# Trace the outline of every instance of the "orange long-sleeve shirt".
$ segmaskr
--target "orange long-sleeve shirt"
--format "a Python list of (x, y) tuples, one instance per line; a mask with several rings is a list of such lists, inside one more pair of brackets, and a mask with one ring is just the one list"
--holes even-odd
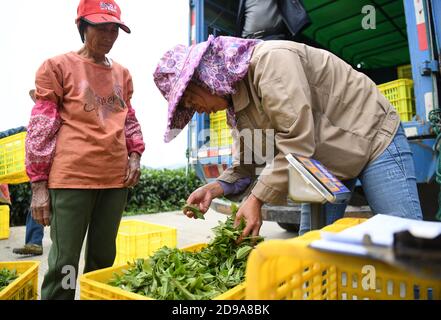
[(48, 180), (49, 188), (115, 188), (122, 187), (127, 165), (128, 154), (135, 151), (142, 155), (144, 144), (140, 126), (130, 103), (133, 91), (132, 79), (128, 70), (115, 62), (109, 67), (93, 63), (73, 51), (47, 60), (39, 68), (36, 75), (36, 104), (33, 108), (26, 141), (26, 161), (27, 173), (32, 181)]

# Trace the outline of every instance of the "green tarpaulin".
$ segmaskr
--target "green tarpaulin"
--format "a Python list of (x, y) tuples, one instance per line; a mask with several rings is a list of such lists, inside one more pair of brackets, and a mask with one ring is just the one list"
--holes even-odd
[[(408, 46), (403, 0), (304, 0), (304, 5), (312, 21), (311, 25), (302, 31), (305, 37), (342, 58), (355, 67), (359, 65), (364, 69), (383, 68), (406, 64), (410, 61)], [(220, 28), (219, 34), (230, 34), (234, 31), (238, 0), (228, 1), (205, 0), (205, 15), (208, 32), (212, 33), (213, 28)], [(375, 29), (364, 29), (362, 23), (364, 19), (367, 26), (371, 26), (375, 19)]]
[[(304, 30), (303, 34), (344, 59), (355, 66), (361, 64), (363, 68), (376, 68), (393, 66), (410, 63), (403, 0), (305, 0), (304, 4), (313, 24)], [(375, 29), (365, 28), (373, 25), (374, 20)], [(362, 24), (364, 18), (365, 29)]]

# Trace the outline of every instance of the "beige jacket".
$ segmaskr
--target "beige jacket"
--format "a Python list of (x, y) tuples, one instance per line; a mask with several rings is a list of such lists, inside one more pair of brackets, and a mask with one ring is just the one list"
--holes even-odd
[[(292, 153), (316, 159), (323, 163), (332, 173), (342, 180), (357, 177), (366, 165), (377, 157), (388, 147), (400, 123), (398, 112), (380, 92), (373, 81), (330, 52), (291, 41), (265, 41), (255, 47), (247, 76), (237, 84), (237, 92), (232, 98), (237, 119), (237, 131), (234, 130), (235, 145), (233, 165), (217, 179), (231, 183), (242, 177), (259, 178), (251, 190), (255, 196), (266, 203), (279, 204), (286, 204), (288, 185), (288, 164), (285, 158), (285, 154)], [(250, 129), (274, 129), (274, 139), (269, 139), (270, 147), (253, 138), (253, 144), (249, 143)], [(273, 150), (274, 156), (262, 164), (261, 150)], [(251, 148), (253, 155), (252, 163), (246, 158)]]

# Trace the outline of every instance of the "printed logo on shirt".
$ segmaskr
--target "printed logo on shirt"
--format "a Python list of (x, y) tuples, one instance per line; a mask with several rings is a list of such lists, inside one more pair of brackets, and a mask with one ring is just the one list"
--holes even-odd
[(116, 5), (114, 5), (110, 3), (104, 2), (100, 2), (100, 6), (101, 10), (105, 10), (110, 11), (116, 13), (117, 13), (117, 9)]
[(117, 113), (122, 111), (126, 108), (126, 104), (122, 97), (122, 90), (120, 86), (115, 86), (112, 94), (108, 96), (104, 97), (97, 94), (89, 87), (85, 89), (83, 110), (86, 112), (95, 112), (101, 123), (104, 126), (106, 120), (111, 113)]

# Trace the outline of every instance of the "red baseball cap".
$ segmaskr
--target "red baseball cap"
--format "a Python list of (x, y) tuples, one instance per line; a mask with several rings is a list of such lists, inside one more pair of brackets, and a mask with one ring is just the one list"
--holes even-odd
[(77, 10), (77, 17), (75, 21), (77, 25), (81, 18), (85, 20), (93, 25), (95, 24), (114, 23), (118, 24), (126, 33), (131, 33), (131, 31), (121, 20), (121, 11), (119, 7), (114, 0), (80, 0)]

